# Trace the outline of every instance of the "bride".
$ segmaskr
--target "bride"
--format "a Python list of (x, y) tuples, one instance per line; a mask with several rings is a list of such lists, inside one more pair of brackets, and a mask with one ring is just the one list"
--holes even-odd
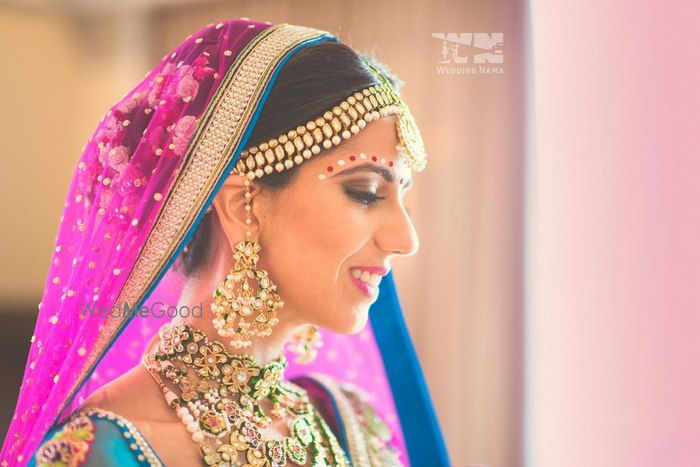
[(342, 44), (328, 32), (284, 23), (276, 25), (242, 18), (211, 24), (186, 39), (105, 115), (84, 148), (67, 197), (16, 410), (2, 453), (2, 465), (244, 465), (249, 466), (314, 465), (447, 465), (449, 461), (427, 389), (403, 320), (391, 269), (392, 258), (415, 254), (420, 246), (404, 198), (416, 172), (426, 167), (425, 150), (415, 122), (398, 92), (396, 80), (383, 67)]

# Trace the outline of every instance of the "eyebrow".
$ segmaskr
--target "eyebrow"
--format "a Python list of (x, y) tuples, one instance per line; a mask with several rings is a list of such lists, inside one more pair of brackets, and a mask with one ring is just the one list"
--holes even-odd
[[(397, 180), (394, 172), (371, 163), (365, 163), (335, 174), (331, 177), (349, 175), (360, 172), (373, 172), (382, 176), (388, 183), (393, 183)], [(412, 184), (412, 178), (401, 188), (404, 190), (408, 189)]]

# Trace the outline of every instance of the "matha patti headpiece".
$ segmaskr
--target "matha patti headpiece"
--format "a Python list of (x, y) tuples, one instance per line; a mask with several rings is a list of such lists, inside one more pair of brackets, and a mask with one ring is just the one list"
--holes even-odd
[(416, 171), (424, 170), (427, 158), (422, 138), (416, 123), (408, 107), (403, 101), (388, 78), (378, 68), (366, 61), (364, 61), (381, 82), (363, 89), (354, 93), (322, 115), (277, 137), (242, 151), (240, 160), (230, 174), (241, 174), (251, 180), (262, 177), (275, 171), (280, 172), (291, 168), (320, 153), (321, 149), (329, 149), (356, 134), (365, 127), (367, 123), (388, 115), (397, 115), (397, 133), (400, 141), (396, 148), (399, 153), (407, 158), (407, 166)]

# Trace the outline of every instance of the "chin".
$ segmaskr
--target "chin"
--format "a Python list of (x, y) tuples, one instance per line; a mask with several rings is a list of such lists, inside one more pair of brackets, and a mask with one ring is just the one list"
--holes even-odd
[(349, 310), (342, 315), (343, 318), (347, 318), (342, 321), (335, 321), (334, 323), (330, 323), (326, 326), (322, 326), (331, 331), (340, 334), (349, 335), (361, 332), (367, 324), (369, 308), (367, 307), (363, 307), (358, 309)]

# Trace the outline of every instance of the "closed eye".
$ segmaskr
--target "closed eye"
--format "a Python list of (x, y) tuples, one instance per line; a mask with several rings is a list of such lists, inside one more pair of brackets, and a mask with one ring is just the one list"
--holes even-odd
[(375, 203), (381, 200), (385, 199), (385, 197), (379, 197), (376, 193), (369, 191), (361, 191), (346, 189), (345, 191), (347, 195), (360, 204), (367, 207), (371, 207), (375, 205)]

